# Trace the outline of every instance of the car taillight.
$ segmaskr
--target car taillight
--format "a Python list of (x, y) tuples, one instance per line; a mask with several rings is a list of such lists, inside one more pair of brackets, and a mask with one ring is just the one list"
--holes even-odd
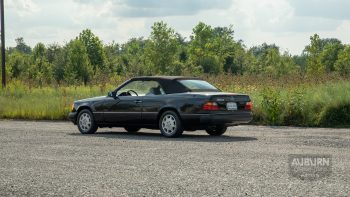
[(253, 103), (251, 102), (247, 102), (245, 106), (245, 110), (252, 110), (253, 106)]
[(219, 107), (216, 102), (208, 102), (204, 104), (202, 108), (204, 110), (214, 111), (215, 110), (219, 110)]

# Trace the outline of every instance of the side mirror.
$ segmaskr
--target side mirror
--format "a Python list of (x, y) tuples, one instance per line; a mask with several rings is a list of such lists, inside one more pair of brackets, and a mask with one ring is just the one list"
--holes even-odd
[(108, 92), (108, 97), (111, 97), (116, 98), (116, 92)]

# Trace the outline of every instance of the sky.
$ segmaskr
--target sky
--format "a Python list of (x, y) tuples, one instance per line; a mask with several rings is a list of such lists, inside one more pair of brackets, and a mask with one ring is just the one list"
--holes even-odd
[(15, 39), (22, 36), (26, 43), (33, 47), (39, 42), (46, 44), (58, 43), (62, 45), (74, 38), (84, 29), (89, 28), (106, 44), (113, 42), (123, 43), (134, 37), (148, 37), (153, 23), (159, 21), (163, 21), (187, 38), (191, 35), (193, 27), (201, 21), (214, 27), (233, 25), (235, 40), (242, 40), (247, 48), (261, 44), (265, 42), (269, 44), (275, 43), (283, 50), (295, 55), (300, 54), (309, 41), (310, 36), (316, 33), (322, 38), (337, 38), (346, 44), (350, 44), (350, 0), (344, 0), (5, 0), (5, 9), (6, 41), (7, 46), (15, 46)]

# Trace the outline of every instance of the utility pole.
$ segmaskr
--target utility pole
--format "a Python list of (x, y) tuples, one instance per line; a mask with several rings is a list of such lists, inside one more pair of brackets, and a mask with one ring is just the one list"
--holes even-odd
[(2, 87), (5, 88), (6, 86), (6, 75), (5, 58), (5, 35), (4, 12), (4, 0), (0, 0), (1, 8), (0, 7), (1, 11), (1, 48), (2, 66)]

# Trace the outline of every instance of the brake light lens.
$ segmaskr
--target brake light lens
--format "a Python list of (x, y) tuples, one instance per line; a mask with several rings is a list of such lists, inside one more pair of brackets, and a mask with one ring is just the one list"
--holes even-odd
[(212, 111), (219, 110), (219, 107), (217, 103), (215, 102), (208, 102), (204, 104), (202, 108), (204, 110)]
[(245, 110), (252, 110), (253, 106), (253, 103), (251, 102), (247, 102), (245, 106)]

